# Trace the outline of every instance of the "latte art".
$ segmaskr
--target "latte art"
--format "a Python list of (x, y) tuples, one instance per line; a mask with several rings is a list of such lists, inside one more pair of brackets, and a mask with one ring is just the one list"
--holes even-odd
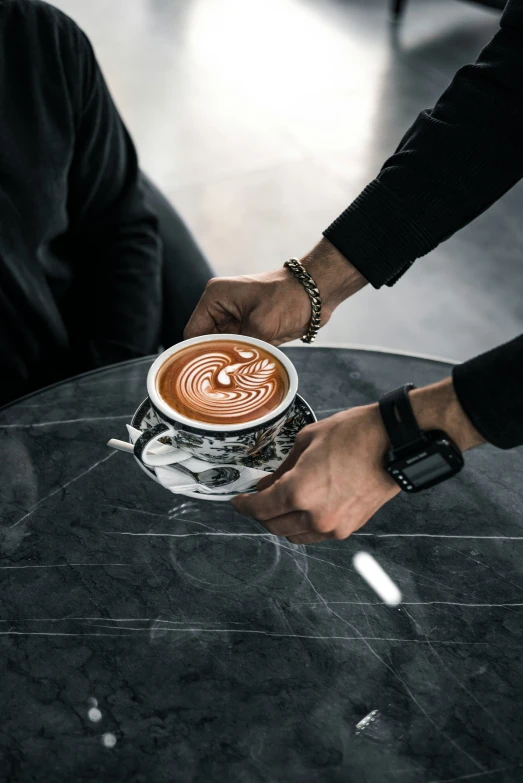
[(180, 351), (166, 361), (159, 371), (157, 385), (160, 396), (173, 408), (189, 418), (204, 422), (219, 424), (235, 424), (261, 418), (279, 405), (287, 394), (289, 382), (286, 370), (278, 359), (262, 349), (241, 341), (218, 340), (195, 345)]

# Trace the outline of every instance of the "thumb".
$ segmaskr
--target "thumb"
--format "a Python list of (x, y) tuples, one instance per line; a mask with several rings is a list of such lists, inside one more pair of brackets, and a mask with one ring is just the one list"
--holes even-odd
[(257, 491), (262, 491), (270, 487), (281, 477), (295, 466), (299, 458), (310, 442), (310, 437), (299, 437), (293, 446), (287, 457), (275, 471), (260, 480), (257, 485)]
[(212, 316), (208, 306), (209, 304), (208, 298), (204, 292), (200, 299), (187, 324), (184, 331), (184, 340), (203, 335), (216, 333), (218, 331), (215, 320)]

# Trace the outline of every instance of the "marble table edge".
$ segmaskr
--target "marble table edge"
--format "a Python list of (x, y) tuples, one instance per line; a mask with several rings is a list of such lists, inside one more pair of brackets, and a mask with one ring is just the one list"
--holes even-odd
[[(327, 349), (332, 350), (339, 349), (406, 357), (438, 363), (453, 365), (459, 363), (455, 360), (448, 358), (384, 347), (346, 342), (330, 342), (309, 346), (295, 340), (279, 348), (298, 348), (305, 350)], [(117, 368), (123, 368), (147, 362), (152, 362), (158, 354), (151, 354), (146, 356), (111, 364), (66, 378), (38, 389), (0, 406), (0, 413), (22, 402), (29, 400), (38, 395), (59, 387), (65, 384), (108, 371)]]

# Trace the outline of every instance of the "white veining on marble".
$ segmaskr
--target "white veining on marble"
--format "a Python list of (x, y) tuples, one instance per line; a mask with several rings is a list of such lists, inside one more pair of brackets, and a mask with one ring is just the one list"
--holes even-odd
[[(66, 616), (58, 618), (18, 618), (16, 622), (54, 622), (77, 621), (132, 622), (148, 622), (172, 624), (186, 624), (192, 621), (182, 620), (164, 620), (156, 618), (119, 618)], [(240, 622), (228, 620), (229, 624), (242, 625)], [(14, 620), (0, 620), (0, 622), (9, 623), (15, 622)], [(207, 625), (219, 622), (206, 620)]]
[[(209, 531), (209, 532), (170, 533), (119, 531), (103, 531), (107, 534), (121, 535), (137, 537), (163, 537), (184, 539), (194, 537), (258, 538), (265, 539), (269, 541), (275, 539), (279, 547), (294, 552), (293, 545), (287, 543), (286, 538), (281, 540), (269, 533), (246, 533)], [(330, 561), (312, 554), (304, 549), (303, 554), (304, 557), (324, 563), (333, 568), (341, 570), (354, 571), (354, 569), (334, 563)], [(447, 592), (456, 592), (454, 588), (450, 588), (437, 580), (432, 579), (428, 582), (438, 585), (443, 590)], [(181, 522), (194, 521), (180, 518)], [(418, 584), (427, 584), (426, 582), (418, 580)], [(406, 571), (411, 572), (410, 569), (405, 568)], [(461, 593), (466, 593), (462, 589)], [(350, 602), (340, 602), (343, 603), (352, 603)], [(362, 605), (367, 605), (362, 602)]]
[[(324, 604), (327, 610), (350, 628), (358, 635), (357, 638), (364, 642), (365, 645), (376, 659), (391, 672), (394, 677), (403, 685), (405, 692), (412, 701), (421, 711), (429, 722), (434, 726), (447, 741), (474, 764), (480, 771), (484, 769), (483, 765), (464, 749), (446, 732), (442, 730), (416, 697), (405, 681), (392, 665), (388, 663), (377, 653), (369, 642), (379, 640), (374, 637), (364, 637), (357, 627), (342, 617), (328, 606), (323, 597), (313, 584), (311, 580), (307, 578), (313, 590)], [(416, 642), (423, 643), (423, 640), (416, 640)]]
[(119, 510), (127, 512), (145, 515), (165, 519), (168, 515), (137, 508), (130, 508), (130, 507), (113, 504), (92, 503), (92, 504), (102, 508), (107, 508), (113, 510)]
[(500, 573), (493, 568), (490, 564), (480, 561), (468, 554), (459, 550), (449, 546), (445, 546), (444, 548), (459, 554), (464, 557), (481, 566), (496, 575), (495, 576), (503, 581), (505, 581), (523, 591), (523, 586), (517, 583), (510, 579), (505, 575)]
[(518, 742), (518, 739), (506, 727), (503, 721), (499, 720), (453, 672), (445, 663), (442, 657), (432, 645), (427, 635), (423, 631), (421, 627), (405, 608), (404, 610), (415, 625), (419, 633), (423, 635), (429, 644), (429, 649), (440, 665), (447, 673), (451, 678), (472, 700), (488, 717), (492, 724), (496, 724), (501, 731), (513, 742)]
[(126, 419), (129, 420), (133, 417), (133, 413), (128, 414), (92, 417), (86, 417), (62, 420), (55, 420), (44, 422), (40, 422), (28, 424), (24, 423), (0, 424), (0, 429), (31, 429), (56, 425), (72, 424), (97, 421)]
[(187, 538), (201, 536), (232, 537), (239, 538), (245, 537), (258, 538), (276, 538), (272, 533), (248, 533), (214, 532), (216, 531), (208, 532), (180, 533), (166, 533), (144, 532), (114, 531), (102, 531), (108, 534), (125, 535), (139, 537), (158, 537)]
[[(359, 633), (357, 628), (337, 614), (336, 616), (343, 622), (353, 628), (357, 635), (353, 636), (331, 634), (323, 635), (292, 633), (284, 633), (259, 629), (231, 628), (205, 628), (194, 626), (171, 628), (166, 628), (166, 633), (173, 633), (246, 634), (257, 635), (274, 638), (324, 640), (325, 641), (363, 641), (371, 651), (386, 667), (390, 668), (367, 643), (371, 641), (403, 643), (410, 643), (424, 645), (440, 644), (440, 645), (473, 647), (477, 646), (502, 647), (506, 649), (507, 645), (498, 645), (491, 642), (460, 642), (453, 640), (432, 640), (428, 642), (424, 639), (372, 636), (365, 636)], [(0, 631), (0, 635), (43, 636), (120, 636), (123, 634), (89, 633), (78, 632), (24, 631), (17, 631), (12, 628), (6, 631)], [(132, 630), (139, 633), (128, 635), (149, 635), (149, 631), (139, 627), (123, 627), (126, 630)], [(98, 624), (96, 627), (114, 628), (116, 630), (122, 627)], [(512, 649), (523, 649), (521, 645), (508, 645)], [(400, 679), (398, 673), (391, 669), (394, 676)], [(17, 621), (10, 620), (11, 624)]]
[(32, 565), (0, 566), (0, 570), (36, 569), (41, 568), (66, 568), (75, 566), (88, 567), (96, 567), (98, 568), (106, 566), (130, 566), (134, 564), (130, 563), (61, 563), (59, 564)]
[(499, 772), (521, 768), (522, 765), (511, 765), (499, 768), (489, 770), (485, 770), (481, 772), (468, 774), (457, 777), (434, 780), (429, 781), (429, 783), (456, 783), (457, 781), (477, 779), (482, 777), (495, 775)]
[(523, 536), (514, 536), (496, 535), (492, 536), (472, 535), (449, 535), (439, 534), (417, 533), (365, 533), (357, 532), (350, 535), (354, 536), (384, 538), (396, 537), (401, 538), (434, 538), (455, 539), (488, 540), (523, 540)]
[[(405, 681), (398, 673), (393, 666), (387, 663), (374, 649), (369, 643), (371, 641), (377, 641), (377, 639), (372, 637), (364, 637), (361, 633), (358, 628), (331, 609), (321, 594), (316, 588), (309, 577), (305, 576), (313, 590), (328, 611), (351, 628), (365, 644), (374, 657), (378, 659), (393, 675), (403, 686), (408, 696), (418, 707), (429, 721), (435, 728), (439, 728), (429, 713), (425, 710), (423, 706), (416, 698)], [(442, 736), (460, 752), (466, 756), (478, 769), (483, 770), (483, 765), (464, 749), (446, 732), (439, 730)], [(423, 642), (423, 640), (417, 640), (416, 641)], [(440, 641), (435, 642), (440, 644)]]
[[(523, 536), (470, 536), (466, 535), (460, 536), (452, 536), (433, 534), (384, 534), (362, 533), (353, 533), (352, 536), (371, 536), (380, 538), (397, 537), (446, 538), (459, 539), (511, 540), (519, 540), (523, 541)], [(163, 536), (184, 538), (194, 536), (203, 536), (208, 535), (238, 537), (254, 536), (265, 537), (273, 535), (268, 533), (245, 533), (213, 532), (207, 533), (199, 532), (178, 534), (172, 533), (155, 533), (149, 532), (143, 533), (111, 531), (103, 531), (107, 533), (114, 533), (122, 535), (145, 536)], [(192, 521), (183, 519), (182, 522)], [(173, 516), (169, 519), (177, 520)]]
[[(523, 607), (523, 603), (468, 603), (445, 601), (407, 602), (403, 601), (401, 606), (421, 606), (444, 605), (464, 607), (493, 608), (500, 608)], [(384, 607), (384, 603), (380, 602), (340, 601), (325, 601), (329, 605), (358, 605)], [(319, 602), (312, 602), (303, 605), (317, 606)]]
[[(11, 629), (7, 631), (0, 631), (0, 636), (27, 636), (70, 637), (94, 637), (98, 636), (105, 637), (109, 637), (122, 636), (122, 634), (94, 633), (83, 633), (75, 632), (77, 633), (65, 632), (40, 632), (18, 631)], [(148, 632), (144, 632), (146, 633), (141, 635), (148, 635)], [(131, 636), (136, 634), (127, 634)]]
[(109, 455), (98, 461), (74, 478), (62, 485), (61, 485), (39, 501), (22, 517), (10, 527), (14, 528), (30, 516), (39, 506), (52, 497), (62, 491), (75, 482), (89, 473), (100, 465), (106, 462), (118, 452), (113, 451)]
[[(412, 692), (405, 681), (398, 673), (393, 666), (387, 663), (374, 649), (369, 643), (371, 641), (378, 641), (377, 637), (369, 637), (363, 636), (357, 627), (331, 609), (321, 594), (316, 588), (309, 577), (305, 576), (314, 592), (318, 597), (328, 611), (352, 629), (359, 636), (355, 637), (345, 637), (343, 638), (354, 640), (358, 639), (362, 641), (376, 659), (389, 670), (398, 681), (402, 684), (405, 691), (408, 696), (417, 706), (425, 716), (428, 721), (436, 728), (439, 728), (431, 716), (425, 709)], [(464, 749), (446, 732), (439, 730), (442, 736), (461, 753), (467, 757), (477, 768), (483, 769), (483, 765)], [(414, 640), (417, 642), (423, 643), (423, 640)], [(384, 641), (382, 637), (379, 641)], [(386, 641), (392, 641), (390, 638)]]

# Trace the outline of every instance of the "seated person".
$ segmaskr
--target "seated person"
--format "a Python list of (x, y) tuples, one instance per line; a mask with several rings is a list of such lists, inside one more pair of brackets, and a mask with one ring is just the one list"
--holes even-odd
[(0, 357), (2, 368), (0, 404), (71, 375), (116, 362), (143, 356), (182, 339), (183, 328), (211, 275), (209, 267), (182, 221), (155, 187), (140, 172), (134, 146), (110, 96), (89, 41), (75, 23), (58, 10), (39, 0), (0, 2), (0, 27), (2, 119), (0, 126)]

